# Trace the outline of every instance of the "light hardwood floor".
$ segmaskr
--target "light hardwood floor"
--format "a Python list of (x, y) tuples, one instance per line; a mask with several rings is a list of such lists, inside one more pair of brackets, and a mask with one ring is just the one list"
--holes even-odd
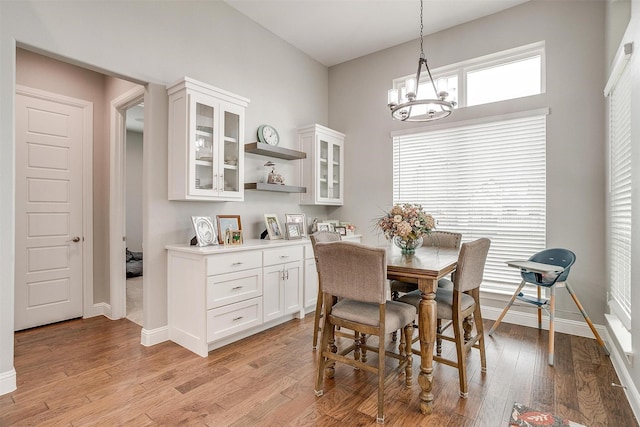
[[(169, 341), (149, 348), (140, 345), (140, 327), (126, 319), (114, 321), (101, 317), (74, 320), (15, 333), (15, 364), (18, 382), (18, 390), (0, 397), (0, 426), (88, 425), (111, 426), (179, 425), (242, 426), (357, 426), (375, 425), (376, 401), (376, 379), (374, 375), (338, 364), (334, 380), (325, 380), (325, 395), (319, 398), (313, 394), (317, 353), (311, 350), (313, 319), (311, 314), (210, 353), (207, 358), (202, 358)], [(437, 363), (434, 372), (435, 411), (427, 417), (419, 413), (418, 358), (414, 357), (414, 386), (405, 390), (402, 376), (391, 377), (387, 384), (385, 404), (385, 424), (389, 426), (450, 426), (505, 427), (514, 401), (542, 410), (548, 410), (587, 426), (631, 427), (638, 426), (622, 389), (610, 386), (618, 380), (610, 362), (593, 339), (556, 334), (556, 367), (546, 365), (547, 332), (504, 323), (487, 342), (488, 373), (481, 375), (477, 350), (471, 355), (468, 369), (470, 384), (468, 400), (458, 398), (457, 370)], [(370, 354), (368, 359), (374, 363), (378, 355)], [(486, 331), (493, 322), (486, 321)]]

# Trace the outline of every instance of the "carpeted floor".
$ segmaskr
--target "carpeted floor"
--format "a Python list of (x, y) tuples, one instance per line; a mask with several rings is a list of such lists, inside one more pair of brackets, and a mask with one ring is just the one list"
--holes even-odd
[(126, 318), (143, 327), (143, 309), (142, 276), (131, 278), (126, 279), (126, 297), (127, 313)]
[(581, 424), (575, 423), (571, 421), (567, 420), (548, 412), (544, 412), (533, 409), (519, 403), (514, 403), (509, 426), (518, 427), (586, 427)]

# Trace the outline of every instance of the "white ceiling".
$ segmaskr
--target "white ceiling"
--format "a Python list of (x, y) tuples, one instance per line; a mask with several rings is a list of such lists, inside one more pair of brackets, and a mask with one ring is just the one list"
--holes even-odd
[[(420, 22), (420, 4), (418, 0), (224, 0), (232, 7), (326, 66), (334, 65), (415, 39), (419, 38)], [(434, 33), (523, 3), (529, 0), (424, 0), (424, 35)]]

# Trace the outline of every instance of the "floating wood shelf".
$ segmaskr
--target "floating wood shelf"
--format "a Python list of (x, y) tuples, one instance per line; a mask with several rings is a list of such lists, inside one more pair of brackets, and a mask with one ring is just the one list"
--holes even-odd
[(302, 187), (285, 185), (276, 184), (260, 183), (245, 183), (244, 186), (245, 190), (250, 190), (273, 191), (277, 192), (298, 193), (306, 193), (306, 187)]
[(299, 151), (270, 145), (258, 142), (251, 143), (245, 144), (245, 152), (283, 159), (286, 160), (294, 160), (303, 159), (307, 157), (306, 153)]

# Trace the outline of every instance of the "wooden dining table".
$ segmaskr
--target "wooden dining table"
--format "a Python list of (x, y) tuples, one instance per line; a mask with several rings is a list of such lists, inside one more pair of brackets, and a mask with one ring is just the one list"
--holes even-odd
[(418, 322), (421, 356), (421, 362), (418, 382), (421, 388), (420, 397), (420, 411), (424, 414), (431, 414), (433, 407), (433, 350), (436, 339), (437, 307), (435, 295), (438, 285), (438, 280), (456, 269), (458, 257), (458, 249), (431, 247), (423, 247), (416, 249), (415, 254), (407, 255), (402, 254), (399, 248), (392, 245), (387, 248), (387, 279), (416, 283), (422, 292), (422, 299), (419, 305)]

